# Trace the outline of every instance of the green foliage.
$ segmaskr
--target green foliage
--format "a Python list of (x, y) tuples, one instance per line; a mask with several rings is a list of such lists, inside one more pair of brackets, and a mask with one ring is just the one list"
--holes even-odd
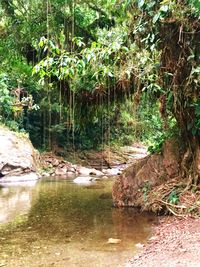
[(200, 101), (197, 99), (196, 98), (194, 102), (191, 106), (194, 108), (194, 112), (195, 114), (194, 119), (190, 122), (189, 122), (187, 126), (188, 130), (192, 130), (191, 131), (193, 135), (194, 136), (198, 134), (199, 134), (200, 128)]
[[(15, 131), (19, 131), (23, 132), (28, 126), (26, 122), (28, 113), (34, 110), (38, 110), (39, 106), (35, 104), (31, 94), (36, 95), (37, 91), (35, 87), (36, 83), (30, 78), (31, 72), (30, 67), (23, 62), (14, 61), (11, 70), (9, 64), (6, 68), (0, 69), (0, 122), (6, 125), (10, 128)], [(24, 88), (28, 95), (23, 97), (19, 100), (15, 92), (18, 88)]]
[(10, 92), (7, 85), (8, 81), (7, 77), (3, 74), (0, 77), (0, 120), (1, 122), (5, 122), (5, 120), (10, 120), (12, 116), (13, 110), (12, 111), (13, 98), (10, 94)]
[[(128, 144), (138, 139), (150, 145), (149, 152), (160, 151), (163, 142), (174, 134), (186, 131), (185, 135), (200, 136), (199, 94), (200, 78), (199, 64), (198, 31), (198, 20), (200, 13), (199, 1), (195, 0), (177, 1), (170, 0), (158, 1), (134, 0), (136, 1), (100, 0), (89, 1), (85, 0), (76, 1), (54, 0), (45, 1), (37, 0), (28, 1), (22, 0), (13, 0), (0, 2), (0, 58), (2, 62), (0, 72), (0, 109), (1, 121), (26, 129), (36, 145), (51, 148), (55, 142), (64, 146), (68, 143), (85, 148), (104, 143), (113, 143)], [(16, 119), (13, 115), (21, 111), (13, 103), (12, 89), (19, 86), (24, 87), (41, 109), (30, 109)]]
[(190, 0), (188, 1), (191, 6), (194, 7), (196, 12), (199, 13), (200, 13), (200, 2), (197, 0)]
[(156, 153), (160, 153), (164, 142), (167, 138), (165, 134), (161, 133), (160, 136), (156, 136), (156, 138), (154, 140), (154, 144), (149, 146), (148, 148), (148, 152), (151, 154)]
[(176, 191), (177, 190), (173, 190), (170, 194), (168, 198), (169, 202), (169, 203), (173, 204), (177, 204), (179, 201), (179, 197)]
[(147, 198), (149, 193), (151, 189), (151, 185), (150, 185), (149, 181), (145, 181), (145, 182), (141, 190), (141, 191), (143, 194), (144, 200), (147, 201)]
[[(153, 153), (158, 152), (156, 153), (160, 153), (163, 146), (164, 141), (171, 138), (175, 136), (179, 136), (179, 133), (176, 122), (174, 119), (171, 119), (169, 122), (169, 127), (167, 130), (163, 130), (161, 127), (160, 131), (158, 130), (154, 132), (156, 133), (155, 134), (151, 136), (147, 139), (149, 143), (150, 144), (148, 148), (148, 152), (152, 154)], [(152, 125), (155, 131), (155, 126), (157, 124), (152, 124)]]

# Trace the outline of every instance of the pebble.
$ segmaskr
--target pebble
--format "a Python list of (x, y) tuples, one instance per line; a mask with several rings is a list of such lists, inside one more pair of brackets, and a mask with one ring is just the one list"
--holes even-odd
[(139, 248), (143, 248), (144, 246), (144, 244), (138, 243), (134, 245), (136, 246), (134, 247)]
[(109, 238), (107, 242), (109, 244), (119, 244), (121, 241), (121, 239), (111, 238)]

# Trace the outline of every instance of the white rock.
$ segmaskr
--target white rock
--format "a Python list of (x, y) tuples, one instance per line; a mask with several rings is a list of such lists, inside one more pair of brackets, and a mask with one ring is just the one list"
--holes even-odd
[(0, 166), (0, 170), (3, 171), (2, 169), (7, 167), (7, 171), (11, 168), (11, 171), (16, 168), (27, 169), (35, 171), (39, 162), (39, 154), (33, 147), (28, 137), (24, 136), (17, 135), (17, 133), (11, 131), (4, 127), (0, 126), (0, 160), (1, 158)]
[(111, 238), (109, 238), (107, 242), (109, 244), (117, 244), (121, 242), (121, 239)]
[(58, 159), (54, 158), (56, 159), (53, 159), (52, 164), (54, 167), (57, 167), (59, 164), (60, 163)]
[(90, 175), (103, 176), (104, 175), (103, 172), (100, 171), (96, 169), (91, 169), (91, 172), (89, 173)]
[(85, 176), (80, 176), (76, 178), (72, 181), (75, 183), (80, 184), (89, 184), (95, 180), (93, 177)]
[(61, 176), (66, 175), (67, 170), (68, 169), (64, 167), (62, 168), (58, 167), (55, 171), (55, 175)]
[(76, 174), (73, 172), (68, 171), (67, 174), (67, 176), (74, 176)]
[(116, 168), (117, 169), (112, 168), (114, 169), (105, 169), (104, 168), (103, 173), (107, 175), (113, 176), (121, 174), (121, 171), (120, 170)]
[(44, 172), (43, 171), (42, 176), (46, 177), (50, 177), (50, 173), (46, 172)]
[(89, 173), (91, 173), (93, 169), (88, 168), (84, 167), (80, 167), (78, 168), (77, 169), (77, 170), (79, 174), (87, 176), (91, 174)]
[(135, 247), (140, 249), (144, 247), (144, 244), (138, 243), (134, 245), (136, 246)]
[(68, 174), (70, 172), (75, 173), (76, 171), (74, 167), (68, 167), (67, 170)]

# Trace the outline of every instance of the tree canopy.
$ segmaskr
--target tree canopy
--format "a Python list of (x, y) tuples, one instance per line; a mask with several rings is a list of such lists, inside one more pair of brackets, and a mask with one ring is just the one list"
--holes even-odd
[[(101, 142), (103, 131), (103, 138), (108, 140), (108, 129), (116, 128), (120, 111), (129, 107), (129, 111), (120, 121), (126, 129), (131, 122), (131, 114), (137, 109), (140, 118), (148, 117), (151, 124), (153, 119), (146, 110), (146, 104), (152, 112), (155, 107), (159, 108), (162, 121), (156, 112), (157, 119), (154, 127), (159, 124), (159, 131), (162, 127), (162, 135), (159, 135), (160, 141), (158, 148), (166, 138), (176, 133), (182, 135), (188, 146), (193, 148), (197, 145), (200, 133), (199, 66), (200, 5), (198, 0), (188, 0), (180, 1), (166, 0), (160, 1), (148, 0), (96, 0), (92, 1), (82, 0), (48, 0), (44, 1), (36, 0), (2, 0), (0, 6), (0, 50), (1, 66), (0, 75), (1, 93), (0, 97), (1, 107), (0, 112), (2, 122), (9, 121), (13, 124), (19, 123), (28, 130), (32, 136), (33, 140), (40, 140), (40, 145), (52, 147), (53, 143), (67, 139), (73, 141), (88, 135), (97, 142)], [(16, 88), (20, 88), (27, 92), (26, 98), (23, 94), (23, 108), (16, 104)], [(139, 102), (143, 108), (138, 108)]]

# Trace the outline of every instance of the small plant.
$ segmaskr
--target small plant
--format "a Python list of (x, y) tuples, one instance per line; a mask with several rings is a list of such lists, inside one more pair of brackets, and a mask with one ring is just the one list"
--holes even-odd
[(170, 194), (168, 199), (171, 204), (177, 204), (179, 201), (179, 197), (176, 191), (177, 190), (173, 190)]
[(147, 201), (147, 197), (149, 192), (150, 192), (151, 186), (149, 182), (150, 181), (145, 181), (142, 189), (141, 190), (142, 194), (143, 193), (144, 200)]

